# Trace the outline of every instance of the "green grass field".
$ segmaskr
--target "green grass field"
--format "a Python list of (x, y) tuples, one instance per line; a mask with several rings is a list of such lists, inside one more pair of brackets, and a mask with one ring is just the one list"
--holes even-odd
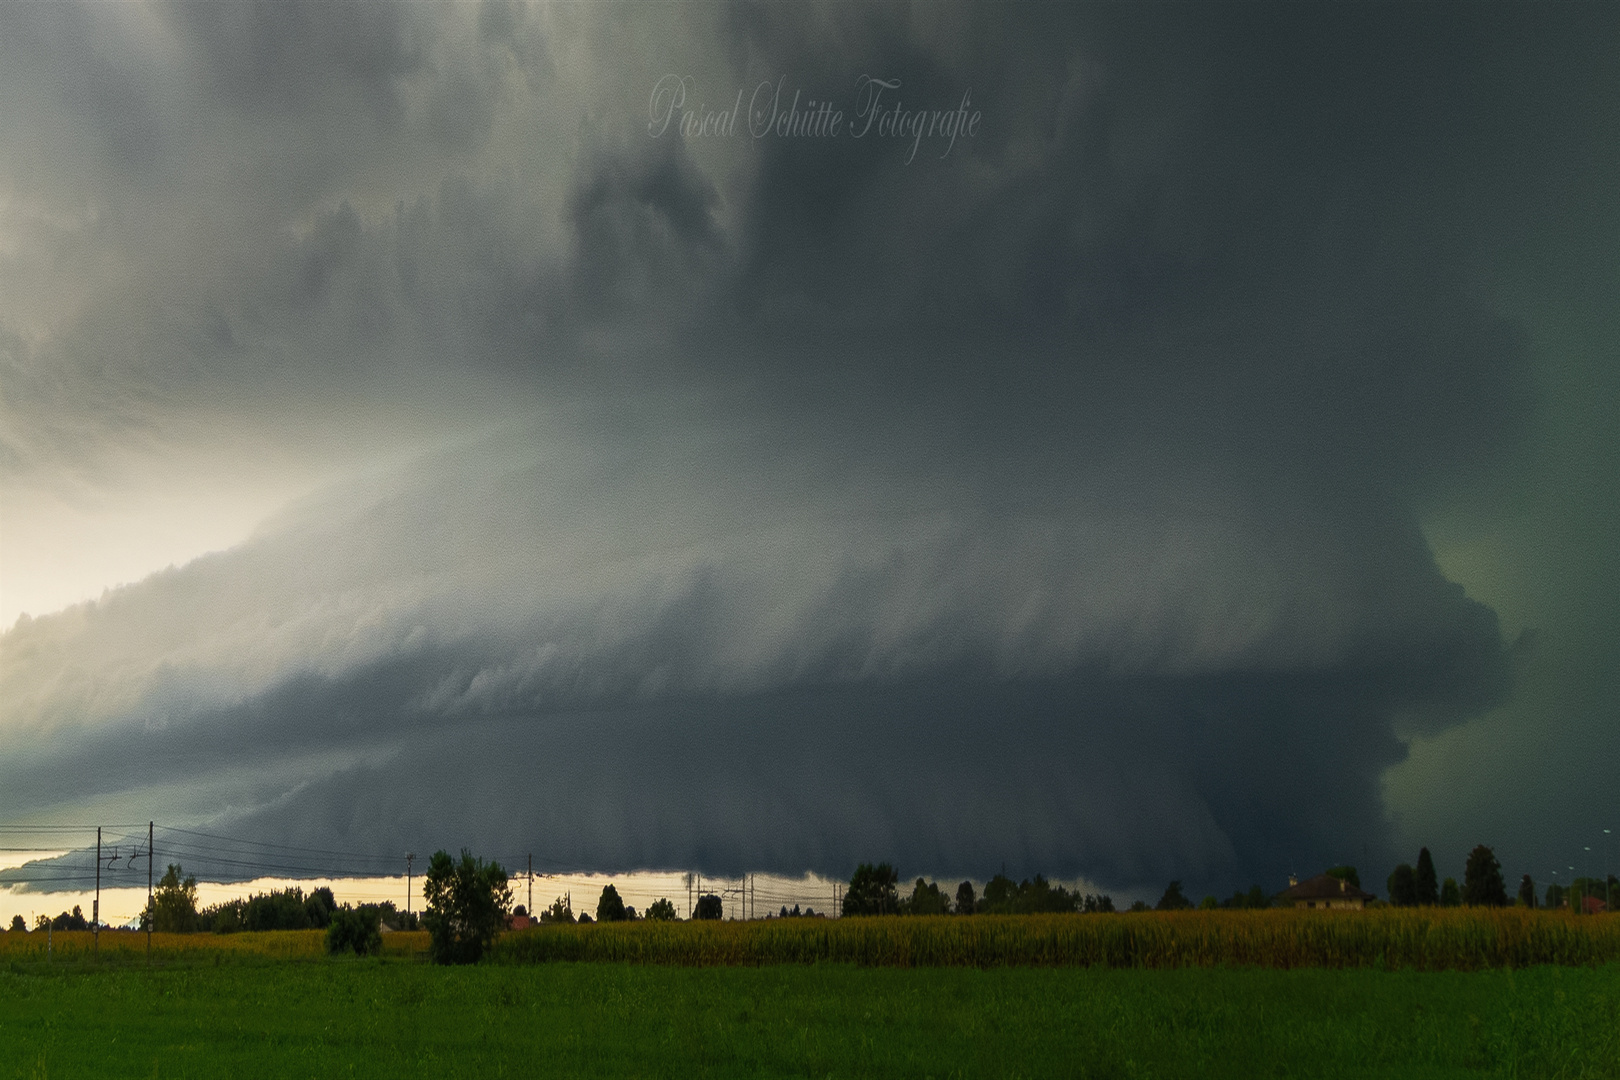
[(496, 1076), (1267, 1077), (1620, 1077), (1620, 965), (1450, 972), (1343, 970), (1029, 968), (882, 968), (835, 964), (705, 967), (562, 963), (449, 969), (403, 960), (200, 959), (147, 968), (12, 960), (0, 969), (0, 1077), (397, 1077)]

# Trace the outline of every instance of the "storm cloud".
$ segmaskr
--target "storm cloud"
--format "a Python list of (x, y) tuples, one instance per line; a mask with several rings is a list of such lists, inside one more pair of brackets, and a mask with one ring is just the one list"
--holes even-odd
[[(1130, 887), (1174, 877), (1237, 886), (1330, 862), (1385, 859), (1395, 838), (1381, 785), (1415, 738), (1435, 738), (1507, 701), (1526, 652), (1436, 564), (1422, 516), (1509, 468), (1539, 408), (1529, 335), (1477, 286), (1478, 217), (1523, 181), (1492, 147), (1541, 137), (1536, 103), (1502, 87), (1497, 44), (1523, 13), (1494, 12), (1476, 39), (1420, 9), (719, 6), (683, 12), (490, 4), (477, 7), (246, 5), (17, 8), (0, 15), (8, 94), (5, 282), (45, 275), (1, 308), (6, 502), (24, 508), (116, 490), (140, 460), (230, 489), (234, 469), (306, 492), (236, 544), (6, 631), (0, 819), (110, 810), (332, 846), (535, 845), (570, 867), (844, 872), (864, 858), (940, 874), (1041, 871)], [(976, 134), (954, 141), (760, 136), (649, 134), (650, 95), (668, 73), (720, 110), (768, 85), (856, 110), (861, 76), (894, 80), (904, 108), (980, 110)]]

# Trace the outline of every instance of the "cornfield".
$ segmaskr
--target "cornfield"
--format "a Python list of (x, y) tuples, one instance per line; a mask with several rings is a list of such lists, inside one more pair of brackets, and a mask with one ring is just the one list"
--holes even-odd
[[(192, 959), (209, 954), (236, 959), (296, 960), (321, 958), (326, 954), (326, 933), (323, 929), (226, 933), (153, 933), (151, 942), (152, 956), (159, 961)], [(109, 961), (124, 962), (146, 956), (147, 936), (143, 931), (105, 930), (100, 934), (99, 949), (91, 931), (38, 931), (0, 933), (0, 960), (43, 960), (49, 957), (66, 961), (86, 961), (96, 956)], [(424, 932), (403, 932), (383, 935), (383, 955), (412, 956), (427, 951), (428, 935)]]
[[(647, 922), (545, 926), (502, 935), (487, 957), (493, 963), (530, 964), (556, 961), (621, 962), (686, 966), (845, 963), (872, 966), (1024, 966), (1346, 968), (1472, 970), (1545, 964), (1586, 965), (1620, 962), (1620, 917), (1502, 909), (1430, 909), (1335, 912), (1294, 911), (1141, 913), (1118, 915), (1050, 915), (763, 920), (750, 922)], [(195, 962), (206, 956), (238, 960), (316, 960), (326, 955), (323, 930), (152, 935), (154, 960)], [(145, 958), (147, 935), (131, 931), (103, 931), (98, 950), (103, 961), (127, 963)], [(48, 938), (53, 960), (88, 962), (96, 948), (90, 931), (59, 931)], [(0, 933), (0, 960), (45, 960), (46, 933)], [(429, 940), (425, 931), (384, 934), (384, 955), (404, 958), (425, 956)]]
[(880, 917), (833, 920), (789, 919), (746, 922), (633, 923), (545, 926), (502, 936), (491, 951), (492, 962), (521, 964), (557, 961), (609, 961), (656, 964), (713, 965), (838, 962), (875, 966), (1092, 966), (1146, 968), (1237, 966), (1276, 968), (1407, 968), (1421, 970), (1471, 970), (1544, 964), (1589, 965), (1620, 961), (1620, 918), (1505, 909), (1385, 909), (1361, 912), (1267, 911), (947, 917)]

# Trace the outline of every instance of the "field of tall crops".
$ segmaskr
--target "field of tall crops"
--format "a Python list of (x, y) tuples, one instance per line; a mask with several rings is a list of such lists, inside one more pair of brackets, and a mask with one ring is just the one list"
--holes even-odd
[[(699, 966), (746, 966), (827, 962), (900, 967), (1068, 966), (1157, 969), (1190, 967), (1361, 968), (1463, 971), (1547, 964), (1588, 965), (1620, 962), (1620, 916), (1573, 916), (1560, 912), (1462, 908), (1319, 912), (1283, 910), (1071, 915), (777, 919), (749, 922), (646, 922), (544, 926), (501, 936), (487, 957), (499, 965), (567, 961)], [(324, 930), (152, 935), (152, 955), (155, 962), (318, 960), (326, 954)], [(53, 961), (88, 962), (96, 953), (95, 937), (87, 931), (0, 933), (0, 960)], [(103, 931), (98, 958), (114, 964), (145, 960), (147, 935), (131, 931)], [(384, 934), (384, 956), (422, 959), (429, 945), (426, 932)]]
[(786, 919), (746, 922), (634, 923), (544, 926), (499, 938), (489, 958), (498, 963), (540, 963), (552, 961), (612, 961), (655, 964), (718, 965), (837, 962), (874, 966), (1092, 966), (1131, 968), (1239, 966), (1273, 968), (1383, 968), (1431, 971), (1523, 967), (1540, 964), (1589, 965), (1620, 961), (1620, 918), (1508, 909), (1385, 909), (1361, 912), (1318, 912), (1289, 910), (1082, 915)]
[[(299, 960), (326, 956), (326, 932), (322, 930), (291, 930), (225, 934), (203, 933), (179, 934), (158, 932), (151, 935), (151, 950), (154, 961), (193, 960), (207, 954), (234, 959)], [(0, 961), (58, 959), (64, 962), (82, 962), (96, 957), (116, 964), (146, 958), (147, 934), (128, 930), (104, 930), (99, 936), (99, 948), (91, 931), (15, 932), (0, 933)], [(411, 956), (427, 952), (429, 936), (424, 932), (386, 934), (383, 938), (383, 955)]]

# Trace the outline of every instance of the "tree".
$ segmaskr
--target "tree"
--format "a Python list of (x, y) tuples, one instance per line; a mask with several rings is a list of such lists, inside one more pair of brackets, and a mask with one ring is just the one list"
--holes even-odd
[(11, 921), (10, 930), (14, 932), (27, 932), (26, 922), (20, 914), (14, 914)]
[(458, 861), (442, 850), (435, 852), (424, 877), (423, 893), (427, 903), (423, 921), (430, 933), (430, 952), (435, 962), (443, 964), (476, 963), (505, 924), (512, 900), (506, 872), (498, 863), (475, 859), (469, 850), (463, 849)]
[(1447, 907), (1459, 906), (1461, 902), (1460, 891), (1454, 878), (1446, 877), (1440, 891), (1440, 906)]
[(626, 921), (627, 915), (626, 906), (613, 884), (609, 883), (603, 889), (596, 910), (596, 919), (600, 922), (609, 922)]
[(1262, 909), (1270, 906), (1270, 901), (1260, 885), (1254, 884), (1248, 894), (1247, 901), (1247, 907), (1253, 909)]
[(1164, 911), (1183, 910), (1192, 908), (1192, 904), (1182, 893), (1180, 880), (1173, 880), (1169, 884), (1157, 904), (1155, 910)]
[(955, 910), (956, 914), (970, 915), (975, 912), (976, 897), (974, 888), (971, 881), (963, 880), (956, 889)]
[(1534, 909), (1537, 905), (1537, 900), (1534, 882), (1529, 874), (1525, 874), (1522, 878), (1517, 897), (1518, 905)]
[(889, 863), (872, 864), (862, 863), (857, 867), (843, 900), (843, 912), (844, 916), (861, 915), (892, 915), (899, 913), (899, 900), (897, 892), (898, 874)]
[(367, 905), (355, 910), (346, 904), (330, 914), (326, 935), (327, 951), (331, 954), (351, 952), (357, 956), (375, 955), (381, 952), (382, 940), (380, 928), (381, 912), (377, 907)]
[(911, 896), (901, 902), (902, 913), (914, 915), (942, 915), (950, 913), (950, 901), (936, 883), (925, 882), (920, 876), (916, 881)]
[(571, 898), (564, 896), (559, 896), (547, 909), (541, 912), (538, 920), (542, 923), (574, 923), (575, 919), (571, 909)]
[(330, 888), (323, 886), (313, 890), (305, 902), (305, 908), (309, 926), (316, 929), (322, 929), (328, 926), (338, 905)]
[(194, 876), (181, 879), (182, 869), (178, 864), (169, 864), (153, 895), (147, 911), (143, 912), (143, 923), (148, 921), (155, 932), (188, 933), (199, 929), (199, 918), (196, 906), (197, 883)]
[(1434, 864), (1428, 849), (1424, 847), (1420, 849), (1415, 872), (1416, 903), (1425, 906), (1433, 906), (1440, 903), (1438, 884)]
[(1470, 906), (1506, 906), (1508, 902), (1504, 881), (1499, 862), (1490, 847), (1482, 844), (1476, 846), (1471, 852), (1466, 863), (1463, 902)]
[(648, 907), (645, 914), (645, 919), (652, 921), (675, 921), (677, 917), (676, 908), (668, 898), (661, 898)]
[(1198, 910), (1219, 910), (1220, 904), (1214, 895), (1210, 894), (1205, 896), (1200, 902), (1198, 906)]
[(723, 916), (723, 906), (720, 896), (713, 894), (704, 894), (699, 897), (692, 915), (694, 920), (720, 920)]
[(54, 930), (62, 931), (69, 930), (87, 930), (91, 928), (83, 915), (81, 906), (75, 905), (71, 913), (63, 912), (51, 920), (51, 925)]
[(1417, 905), (1417, 890), (1416, 875), (1412, 866), (1402, 863), (1396, 867), (1387, 880), (1388, 898), (1391, 905), (1403, 907)]
[(1557, 909), (1563, 906), (1566, 900), (1566, 890), (1556, 882), (1548, 885), (1544, 906), (1549, 909)]

